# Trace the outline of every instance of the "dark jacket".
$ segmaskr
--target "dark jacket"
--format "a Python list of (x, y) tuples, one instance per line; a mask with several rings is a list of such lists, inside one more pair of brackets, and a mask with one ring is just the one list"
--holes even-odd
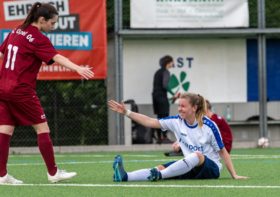
[(167, 95), (168, 82), (170, 77), (170, 74), (168, 70), (164, 68), (159, 68), (161, 69), (157, 70), (154, 76), (153, 85), (153, 93), (152, 91), (153, 105), (154, 113), (158, 115), (168, 115), (169, 113), (169, 103)]

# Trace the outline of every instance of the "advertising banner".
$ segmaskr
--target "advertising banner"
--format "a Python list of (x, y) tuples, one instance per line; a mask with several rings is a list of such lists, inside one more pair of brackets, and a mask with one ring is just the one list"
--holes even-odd
[(131, 28), (221, 28), (244, 27), (248, 27), (249, 23), (249, 19), (248, 0), (131, 0)]

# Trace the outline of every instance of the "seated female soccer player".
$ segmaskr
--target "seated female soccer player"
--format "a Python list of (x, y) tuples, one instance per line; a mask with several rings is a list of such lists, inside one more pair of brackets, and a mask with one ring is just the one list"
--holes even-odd
[[(224, 118), (216, 114), (212, 111), (212, 106), (208, 99), (207, 101), (206, 99), (206, 116), (212, 120), (216, 124), (219, 129), (225, 148), (228, 152), (230, 154), (232, 147), (233, 137), (231, 129), (229, 125)], [(172, 144), (172, 149), (173, 151), (163, 153), (167, 156), (183, 156), (182, 149), (181, 151), (180, 145), (177, 141)]]
[(113, 178), (115, 182), (128, 181), (147, 181), (145, 180), (156, 181), (162, 179), (170, 179), (174, 178), (189, 179), (215, 179), (219, 178), (222, 167), (220, 161), (220, 157), (223, 159), (226, 166), (233, 179), (245, 179), (249, 177), (237, 175), (232, 162), (230, 156), (224, 146), (218, 127), (210, 119), (205, 116), (206, 110), (206, 103), (204, 98), (200, 95), (189, 93), (185, 93), (180, 96), (178, 108), (179, 115), (158, 119), (151, 118), (142, 114), (136, 113), (126, 109), (123, 103), (119, 103), (115, 101), (111, 100), (108, 103), (109, 108), (114, 111), (125, 115), (131, 119), (146, 127), (157, 128), (161, 128), (162, 132), (168, 130), (174, 132), (176, 138), (179, 143), (184, 155), (184, 158), (174, 162), (170, 162), (150, 169), (143, 169), (130, 172), (126, 172), (123, 165), (122, 157), (119, 155), (116, 156), (113, 164), (114, 174)]

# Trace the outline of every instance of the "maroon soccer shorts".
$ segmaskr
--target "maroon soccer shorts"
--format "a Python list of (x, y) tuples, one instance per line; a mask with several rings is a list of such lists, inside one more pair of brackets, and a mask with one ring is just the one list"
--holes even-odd
[(47, 121), (45, 116), (44, 111), (37, 96), (33, 96), (32, 98), (23, 102), (10, 101), (6, 101), (0, 100), (0, 125), (9, 125), (18, 126), (20, 125), (25, 126), (37, 124), (42, 123)]

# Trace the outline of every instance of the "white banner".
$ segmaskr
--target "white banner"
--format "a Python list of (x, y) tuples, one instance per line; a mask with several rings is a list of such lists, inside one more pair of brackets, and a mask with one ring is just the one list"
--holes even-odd
[(160, 68), (159, 63), (159, 59), (165, 55), (170, 55), (174, 58), (175, 67), (170, 69), (172, 84), (172, 93), (178, 91), (182, 92), (186, 91), (191, 92), (200, 93), (212, 102), (247, 102), (247, 78), (246, 43), (246, 39), (204, 39), (200, 40), (196, 39), (179, 39), (177, 40), (124, 40), (124, 61), (123, 76), (124, 100), (129, 99), (135, 99), (136, 103), (143, 104), (151, 104), (152, 100), (151, 96), (153, 84), (153, 77), (156, 70)]
[(131, 28), (213, 28), (248, 27), (249, 21), (248, 0), (178, 0), (131, 0), (131, 20)]

